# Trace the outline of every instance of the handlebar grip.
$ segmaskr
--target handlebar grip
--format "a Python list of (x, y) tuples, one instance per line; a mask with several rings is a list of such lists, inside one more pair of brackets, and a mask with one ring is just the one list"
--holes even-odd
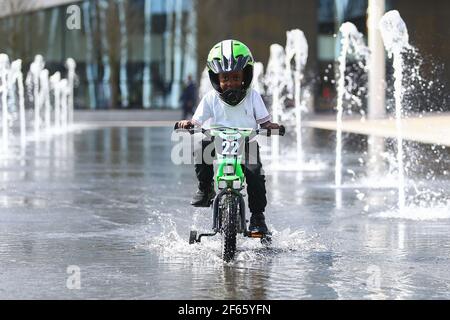
[[(264, 129), (266, 133), (265, 135), (269, 137), (273, 134), (283, 136), (285, 135), (285, 127), (282, 125), (280, 125), (279, 129)], [(259, 134), (259, 132), (261, 131), (257, 130), (257, 134)]]

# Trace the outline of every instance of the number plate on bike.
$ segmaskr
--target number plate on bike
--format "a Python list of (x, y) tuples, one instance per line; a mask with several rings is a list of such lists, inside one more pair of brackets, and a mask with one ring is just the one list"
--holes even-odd
[(222, 155), (238, 155), (238, 152), (240, 144), (239, 141), (228, 141), (226, 140), (222, 142)]

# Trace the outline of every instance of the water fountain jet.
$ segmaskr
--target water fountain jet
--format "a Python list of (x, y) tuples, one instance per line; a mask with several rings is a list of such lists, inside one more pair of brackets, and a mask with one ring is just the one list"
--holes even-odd
[(339, 67), (339, 76), (337, 84), (337, 94), (336, 137), (336, 150), (335, 173), (335, 186), (338, 188), (342, 186), (342, 128), (343, 126), (342, 121), (344, 110), (344, 96), (346, 93), (346, 68), (348, 55), (352, 53), (361, 56), (367, 61), (368, 49), (364, 42), (362, 34), (357, 29), (355, 25), (349, 22), (343, 23), (340, 28), (341, 38), (341, 52), (338, 59)]
[(397, 133), (397, 155), (398, 177), (399, 182), (398, 187), (399, 198), (398, 203), (399, 211), (403, 213), (405, 206), (405, 188), (404, 165), (402, 127), (402, 108), (404, 89), (402, 85), (404, 64), (403, 55), (408, 48), (410, 48), (407, 28), (398, 11), (394, 10), (386, 13), (382, 18), (379, 25), (385, 47), (388, 52), (389, 56), (393, 58), (394, 74), (395, 81), (394, 84), (395, 108), (395, 113)]
[[(295, 29), (287, 32), (287, 39), (285, 53), (286, 51), (286, 67), (290, 74), (292, 74), (294, 78), (294, 91), (295, 113), (296, 143), (296, 157), (297, 165), (300, 166), (303, 162), (302, 139), (302, 123), (301, 87), (301, 82), (303, 78), (305, 65), (306, 65), (308, 54), (308, 45), (304, 34), (300, 29)], [(292, 66), (292, 58), (295, 62), (295, 67)]]
[(8, 96), (8, 90), (9, 64), (9, 57), (5, 54), (0, 54), (0, 87), (2, 110), (2, 148), (4, 152), (8, 150), (9, 144), (9, 124), (8, 117), (9, 119), (8, 108), (7, 98)]

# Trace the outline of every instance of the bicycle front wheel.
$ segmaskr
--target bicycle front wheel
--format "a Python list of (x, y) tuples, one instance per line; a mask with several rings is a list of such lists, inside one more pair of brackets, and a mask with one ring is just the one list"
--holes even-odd
[(223, 260), (227, 262), (233, 260), (236, 252), (236, 243), (238, 208), (237, 201), (236, 197), (232, 196), (227, 196), (225, 199), (222, 214), (222, 252)]

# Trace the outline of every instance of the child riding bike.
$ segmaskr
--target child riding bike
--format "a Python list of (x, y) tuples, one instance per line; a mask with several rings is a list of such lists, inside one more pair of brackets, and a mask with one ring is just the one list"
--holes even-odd
[[(232, 40), (224, 40), (213, 46), (208, 55), (207, 64), (210, 81), (214, 89), (207, 93), (200, 102), (191, 120), (183, 120), (177, 123), (179, 128), (189, 129), (195, 126), (205, 126), (207, 120), (216, 125), (231, 127), (252, 128), (257, 129), (258, 125), (264, 129), (279, 129), (283, 126), (270, 122), (271, 117), (259, 93), (250, 87), (252, 81), (254, 60), (249, 48), (240, 41)], [(265, 222), (264, 212), (267, 204), (265, 181), (257, 142), (251, 142), (257, 145), (248, 149), (257, 151), (248, 155), (252, 161), (243, 168), (247, 183), (248, 203), (251, 214), (249, 232), (255, 232), (265, 234), (269, 232)], [(213, 163), (209, 163), (203, 156), (205, 149), (211, 150), (211, 141), (203, 140), (201, 150), (197, 150), (193, 153), (196, 159), (195, 170), (198, 181), (198, 189), (190, 204), (197, 207), (208, 207), (215, 195), (213, 179), (214, 175)]]

